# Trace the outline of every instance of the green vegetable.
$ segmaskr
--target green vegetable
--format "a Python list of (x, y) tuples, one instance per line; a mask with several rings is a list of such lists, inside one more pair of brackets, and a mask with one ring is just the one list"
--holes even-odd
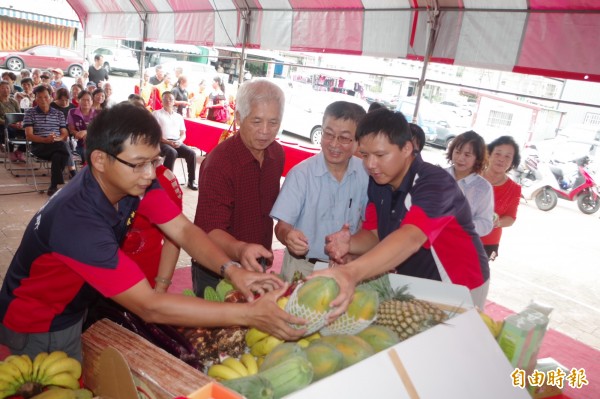
[(216, 287), (216, 291), (219, 297), (221, 302), (223, 302), (224, 301), (227, 294), (228, 293), (234, 289), (233, 285), (229, 283), (224, 279), (221, 279), (217, 285)]
[(219, 381), (222, 385), (239, 393), (249, 399), (273, 399), (273, 388), (270, 382), (266, 379), (258, 375), (251, 375), (251, 376), (228, 380)]
[(193, 290), (189, 289), (185, 289), (182, 291), (182, 295), (187, 296), (196, 296)]
[(208, 301), (218, 302), (222, 302), (217, 292), (213, 287), (208, 286), (204, 289), (203, 298)]
[(274, 399), (278, 399), (284, 396), (307, 386), (312, 382), (313, 376), (313, 370), (312, 365), (307, 359), (305, 355), (292, 355), (291, 357), (265, 370), (258, 373), (257, 375), (266, 379), (272, 384), (273, 389)]

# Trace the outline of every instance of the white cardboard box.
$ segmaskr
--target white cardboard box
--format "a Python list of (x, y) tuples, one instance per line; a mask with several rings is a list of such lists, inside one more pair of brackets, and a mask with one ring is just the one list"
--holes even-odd
[(391, 274), (391, 281), (394, 288), (409, 283), (409, 292), (418, 298), (467, 310), (444, 323), (430, 329), (331, 376), (312, 384), (304, 389), (288, 395), (286, 399), (343, 398), (401, 399), (447, 399), (462, 398), (511, 399), (530, 398), (526, 390), (513, 387), (511, 376), (513, 368), (474, 308), (467, 288), (435, 281)]

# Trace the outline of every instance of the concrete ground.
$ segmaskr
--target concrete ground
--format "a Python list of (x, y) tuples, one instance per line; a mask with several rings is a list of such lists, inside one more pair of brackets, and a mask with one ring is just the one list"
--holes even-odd
[[(532, 299), (555, 308), (551, 315), (550, 327), (596, 349), (600, 349), (600, 246), (598, 240), (600, 229), (599, 215), (585, 215), (578, 211), (575, 204), (560, 200), (558, 207), (549, 212), (541, 212), (531, 203), (521, 203), (516, 224), (504, 232), (499, 258), (491, 263), (492, 277), (488, 299), (514, 311), (522, 310)], [(24, 179), (14, 177), (5, 169), (4, 165), (0, 165), (0, 273), (2, 279), (19, 244), (24, 230), (34, 214), (47, 200), (46, 194), (34, 192)], [(197, 192), (184, 188), (184, 213), (193, 221), (197, 200)], [(443, 159), (440, 152), (426, 147), (423, 158), (433, 163), (442, 163)], [(190, 265), (189, 256), (182, 250), (178, 267)], [(183, 176), (180, 162), (176, 162), (176, 173), (180, 180)], [(274, 248), (282, 248), (280, 243), (274, 239)]]

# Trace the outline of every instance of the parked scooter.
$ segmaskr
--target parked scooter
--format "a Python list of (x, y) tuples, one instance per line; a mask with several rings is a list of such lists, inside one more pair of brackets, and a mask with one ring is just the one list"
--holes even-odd
[(516, 180), (522, 187), (522, 196), (527, 200), (534, 199), (539, 210), (548, 211), (556, 206), (559, 198), (571, 201), (576, 201), (580, 211), (586, 214), (592, 214), (600, 210), (600, 191), (593, 177), (587, 168), (590, 161), (589, 157), (585, 156), (570, 162), (562, 163), (558, 162), (548, 163), (539, 158), (536, 147), (532, 146), (526, 149), (524, 160), (517, 170)]

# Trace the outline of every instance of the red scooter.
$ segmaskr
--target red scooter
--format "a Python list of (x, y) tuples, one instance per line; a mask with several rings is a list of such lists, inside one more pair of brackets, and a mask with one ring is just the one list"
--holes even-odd
[[(536, 198), (536, 204), (539, 200), (543, 205), (543, 210), (547, 211), (553, 209), (556, 205), (559, 198), (571, 201), (576, 201), (580, 211), (586, 214), (592, 214), (596, 212), (600, 209), (600, 192), (598, 187), (587, 167), (590, 161), (589, 157), (585, 156), (574, 161), (563, 164), (556, 163), (549, 165), (552, 173), (558, 184), (559, 185), (545, 186)], [(576, 171), (565, 176), (565, 169), (570, 166), (576, 167)]]

